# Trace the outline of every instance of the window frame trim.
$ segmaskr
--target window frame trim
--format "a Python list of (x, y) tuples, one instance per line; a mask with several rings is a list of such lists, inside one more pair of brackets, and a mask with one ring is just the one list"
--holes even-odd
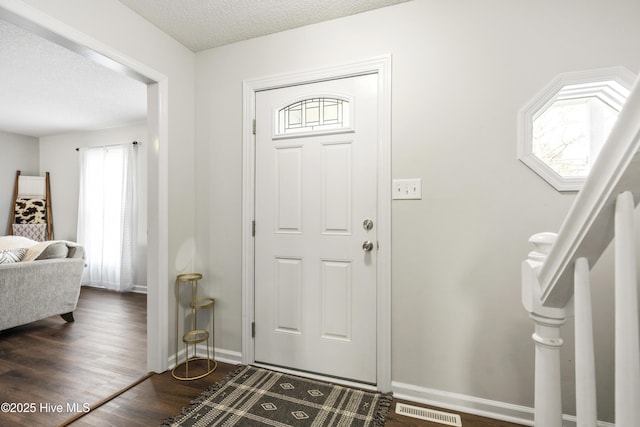
[[(274, 122), (272, 137), (275, 140), (303, 137), (327, 135), (333, 134), (352, 133), (355, 131), (355, 97), (335, 92), (311, 92), (306, 95), (294, 98), (284, 102), (272, 110), (272, 118)], [(315, 131), (304, 131), (279, 134), (276, 131), (279, 120), (279, 112), (283, 109), (289, 106), (306, 100), (319, 98), (328, 98), (341, 100), (349, 104), (349, 121), (350, 125), (345, 127), (332, 129), (323, 129)]]
[(518, 113), (517, 158), (558, 191), (563, 192), (573, 192), (581, 190), (586, 177), (563, 177), (533, 153), (533, 140), (532, 133), (534, 120), (555, 101), (561, 99), (571, 99), (575, 97), (558, 97), (561, 90), (566, 86), (594, 83), (609, 81), (614, 81), (630, 91), (637, 76), (628, 69), (622, 66), (610, 67), (583, 71), (562, 73), (558, 75), (524, 106)]

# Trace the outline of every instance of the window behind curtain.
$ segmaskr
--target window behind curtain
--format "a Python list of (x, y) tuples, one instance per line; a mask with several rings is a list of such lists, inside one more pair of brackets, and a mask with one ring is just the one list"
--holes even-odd
[(80, 164), (80, 188), (78, 218), (78, 241), (85, 249), (87, 266), (83, 278), (83, 284), (119, 291), (129, 290), (134, 286), (136, 235), (135, 227), (137, 214), (136, 198), (136, 167), (135, 150), (131, 144), (113, 146), (81, 149)]

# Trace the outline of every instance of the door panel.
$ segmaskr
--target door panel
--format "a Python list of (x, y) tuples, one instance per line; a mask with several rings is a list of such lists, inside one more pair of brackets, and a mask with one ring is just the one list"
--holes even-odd
[(322, 233), (327, 234), (340, 234), (347, 235), (351, 233), (352, 181), (352, 143), (327, 144), (322, 147), (323, 154), (322, 175), (323, 182), (322, 201)]
[(277, 175), (275, 185), (275, 198), (277, 213), (277, 233), (302, 233), (302, 147), (275, 147), (276, 159), (275, 157), (276, 164), (275, 171)]
[(276, 294), (275, 308), (276, 316), (275, 331), (285, 333), (295, 333), (300, 334), (302, 331), (302, 315), (301, 311), (302, 307), (302, 291), (301, 287), (302, 281), (302, 259), (280, 258), (275, 258), (275, 269), (276, 276), (274, 281)]
[[(366, 75), (259, 92), (256, 97), (255, 306), (255, 361), (295, 369), (376, 384), (376, 248), (364, 252), (363, 241), (376, 242), (377, 170), (377, 75)], [(299, 124), (321, 123), (324, 118), (329, 125), (316, 132), (300, 132)], [(307, 99), (306, 107), (291, 109), (284, 118), (279, 112), (283, 107)], [(293, 125), (293, 134), (277, 135), (283, 125)], [(344, 128), (340, 128), (340, 113), (348, 110)], [(342, 104), (319, 100), (324, 97), (346, 100)], [(375, 226), (369, 230), (361, 225), (369, 218)]]

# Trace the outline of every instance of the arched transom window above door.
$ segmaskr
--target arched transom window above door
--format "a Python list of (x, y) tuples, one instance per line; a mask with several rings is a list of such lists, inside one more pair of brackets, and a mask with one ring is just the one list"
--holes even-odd
[(338, 97), (332, 97), (318, 96), (296, 101), (276, 111), (275, 118), (274, 136), (292, 136), (296, 134), (321, 133), (340, 131), (347, 131), (352, 129), (352, 104), (349, 99)]
[(605, 143), (630, 92), (635, 76), (623, 66), (605, 69), (563, 74), (557, 77), (520, 112), (519, 125), (518, 158), (559, 191), (576, 191), (580, 189), (584, 180), (588, 175), (602, 147)]

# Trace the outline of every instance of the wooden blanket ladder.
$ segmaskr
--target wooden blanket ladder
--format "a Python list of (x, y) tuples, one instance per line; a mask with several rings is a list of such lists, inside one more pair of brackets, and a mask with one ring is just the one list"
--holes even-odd
[(44, 177), (38, 176), (28, 176), (22, 175), (19, 169), (16, 173), (13, 200), (11, 206), (11, 212), (9, 220), (8, 234), (27, 237), (37, 241), (48, 240), (54, 240), (51, 198), (50, 181), (50, 175), (47, 171)]

